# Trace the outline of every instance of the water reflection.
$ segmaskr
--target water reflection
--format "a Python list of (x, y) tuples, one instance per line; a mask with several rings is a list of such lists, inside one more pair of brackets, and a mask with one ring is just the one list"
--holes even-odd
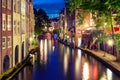
[[(116, 75), (109, 69), (102, 65), (102, 64), (92, 57), (88, 55), (80, 50), (76, 49), (72, 49), (63, 45), (59, 43), (55, 43), (51, 40), (41, 40), (40, 43), (40, 62), (42, 62), (38, 65), (35, 64), (34, 67), (33, 73), (33, 80), (120, 80), (120, 77)], [(28, 71), (27, 70), (23, 72), (27, 75), (23, 76), (25, 80), (28, 80), (32, 79), (32, 78), (28, 79), (25, 76), (28, 75)], [(35, 59), (37, 57), (34, 57), (34, 61)], [(44, 65), (46, 66), (43, 66)]]
[(78, 50), (78, 52), (77, 56), (75, 60), (75, 78), (76, 80), (80, 80), (80, 75), (81, 69), (80, 71), (81, 61), (81, 50)]
[(44, 55), (44, 61), (43, 59), (45, 65), (47, 62), (47, 39), (45, 39), (44, 42), (44, 53), (43, 57)]
[(89, 80), (89, 66), (87, 62), (86, 61), (83, 65), (83, 80)]
[[(64, 46), (60, 44), (60, 48), (59, 46), (60, 52), (60, 57), (61, 61), (63, 56), (64, 59), (63, 60), (64, 73), (66, 77), (70, 77), (73, 78), (70, 80), (119, 80), (120, 78), (116, 75), (109, 69), (104, 66), (99, 62), (95, 59), (93, 57), (89, 56), (86, 54), (82, 52), (80, 51), (82, 50), (76, 50), (75, 48), (75, 50), (68, 48), (67, 48)], [(68, 78), (66, 79), (69, 80)]]
[(107, 69), (107, 80), (112, 80), (112, 71), (109, 69)]
[(64, 59), (64, 74), (66, 75), (68, 67), (68, 56), (65, 52)]

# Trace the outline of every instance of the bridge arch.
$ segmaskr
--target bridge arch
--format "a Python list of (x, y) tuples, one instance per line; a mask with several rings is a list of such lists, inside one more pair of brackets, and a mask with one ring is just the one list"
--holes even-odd
[(8, 55), (7, 54), (4, 58), (3, 63), (3, 71), (5, 71), (10, 68), (10, 59)]

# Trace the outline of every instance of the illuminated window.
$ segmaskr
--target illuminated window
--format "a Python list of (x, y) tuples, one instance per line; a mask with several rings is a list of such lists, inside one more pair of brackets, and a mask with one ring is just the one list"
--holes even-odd
[(8, 41), (7, 39), (8, 47), (9, 49), (11, 46), (11, 36), (8, 36)]
[(11, 10), (11, 0), (7, 0), (7, 8)]
[(8, 25), (7, 26), (9, 32), (11, 29), (11, 15), (8, 15)]
[(2, 37), (2, 49), (5, 49), (6, 47), (6, 37)]
[(6, 29), (6, 14), (2, 14), (2, 30), (5, 31)]
[(2, 0), (2, 7), (5, 8), (6, 8), (6, 0)]

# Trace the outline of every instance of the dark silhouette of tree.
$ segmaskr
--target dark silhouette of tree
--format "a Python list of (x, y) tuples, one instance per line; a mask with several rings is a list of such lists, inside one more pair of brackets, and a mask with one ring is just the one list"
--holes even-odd
[(37, 9), (36, 8), (32, 8), (34, 9), (34, 14), (36, 18), (37, 15)]
[(42, 35), (44, 31), (43, 30), (45, 27), (46, 26), (47, 28), (50, 21), (49, 18), (46, 13), (43, 9), (39, 9), (38, 12), (35, 8), (34, 10), (34, 14), (36, 15), (35, 22), (35, 30), (36, 36)]

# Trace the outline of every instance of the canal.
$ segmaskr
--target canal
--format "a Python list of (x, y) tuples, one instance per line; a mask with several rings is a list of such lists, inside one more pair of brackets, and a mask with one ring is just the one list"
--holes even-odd
[(98, 61), (94, 58), (93, 57), (88, 55), (80, 50), (76, 49), (72, 49), (57, 42), (55, 42), (51, 40), (47, 41), (48, 40), (41, 40), (40, 43), (40, 63), (37, 63), (35, 55), (33, 58), (33, 62), (34, 66), (32, 67), (25, 67), (17, 76), (15, 80), (120, 80), (120, 77), (113, 73), (109, 68), (105, 67), (102, 63)]

